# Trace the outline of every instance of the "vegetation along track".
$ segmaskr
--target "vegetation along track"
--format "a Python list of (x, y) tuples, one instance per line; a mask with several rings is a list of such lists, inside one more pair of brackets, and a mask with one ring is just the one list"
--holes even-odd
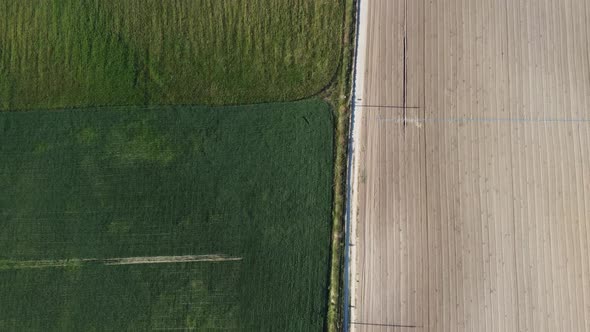
[(348, 142), (349, 138), (349, 127), (351, 104), (351, 77), (354, 55), (354, 44), (356, 29), (356, 10), (357, 0), (345, 0), (345, 6), (343, 22), (342, 51), (339, 69), (332, 86), (327, 90), (329, 98), (335, 110), (336, 117), (334, 137), (335, 141), (334, 180), (333, 224), (331, 244), (332, 248), (331, 255), (330, 288), (327, 331), (339, 331), (343, 329), (343, 310), (345, 302), (343, 296), (344, 275), (343, 270), (345, 231), (344, 218), (345, 208)]

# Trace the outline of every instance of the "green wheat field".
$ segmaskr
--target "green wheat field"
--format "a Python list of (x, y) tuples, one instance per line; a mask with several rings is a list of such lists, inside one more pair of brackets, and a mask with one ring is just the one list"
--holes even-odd
[[(0, 229), (0, 330), (70, 331), (187, 329), (300, 331), (321, 330), (325, 324), (331, 210), (332, 148), (332, 114), (324, 102), (313, 100), (293, 103), (218, 108), (185, 107), (102, 109), (0, 113)], [(214, 261), (111, 265), (103, 259), (128, 257), (179, 256), (185, 255), (218, 255), (234, 259)]]

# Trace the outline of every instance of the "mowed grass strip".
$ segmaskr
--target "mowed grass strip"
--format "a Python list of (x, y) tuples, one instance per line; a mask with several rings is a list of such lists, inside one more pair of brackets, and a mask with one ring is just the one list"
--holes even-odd
[[(327, 306), (333, 153), (332, 114), (327, 104), (318, 100), (291, 103), (218, 108), (196, 107), (135, 108), (44, 112), (0, 112), (0, 266), (0, 330), (86, 331), (90, 330), (219, 329), (290, 331), (316, 331), (324, 328)], [(216, 255), (233, 258), (227, 260), (125, 265), (108, 265), (113, 259), (127, 261), (134, 257), (184, 256)]]
[(114, 1), (92, 0), (0, 0), (0, 110), (15, 110), (96, 106), (192, 104), (223, 105), (296, 100), (316, 94), (331, 81), (337, 69), (341, 46), (344, 0), (136, 0)]

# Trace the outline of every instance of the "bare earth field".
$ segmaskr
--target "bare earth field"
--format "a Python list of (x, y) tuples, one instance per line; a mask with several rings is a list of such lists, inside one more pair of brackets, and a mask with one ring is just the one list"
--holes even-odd
[(590, 58), (589, 54), (590, 2), (583, 0), (550, 1), (546, 0), (361, 0), (358, 62), (357, 60), (354, 137), (352, 227), (350, 250), (350, 329), (356, 331), (590, 331)]

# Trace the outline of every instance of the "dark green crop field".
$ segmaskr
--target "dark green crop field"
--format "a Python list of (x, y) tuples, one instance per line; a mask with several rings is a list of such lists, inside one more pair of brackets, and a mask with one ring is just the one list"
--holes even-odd
[(223, 105), (296, 100), (316, 94), (331, 81), (337, 68), (341, 47), (344, 0), (134, 0), (116, 1), (94, 0), (0, 0), (0, 110), (63, 108), (108, 105), (143, 105), (194, 104)]
[(255, 331), (320, 331), (325, 323), (329, 261), (332, 173), (332, 116), (328, 106), (319, 100), (284, 104), (214, 108), (200, 107), (177, 107), (15, 112), (0, 112), (0, 330), (84, 331), (108, 330), (233, 329)]

